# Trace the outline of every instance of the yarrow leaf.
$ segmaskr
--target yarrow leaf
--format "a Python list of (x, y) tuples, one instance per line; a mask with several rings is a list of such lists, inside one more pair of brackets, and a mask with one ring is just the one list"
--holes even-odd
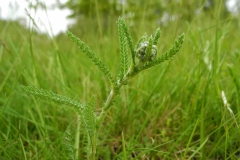
[(140, 38), (136, 44), (136, 48), (135, 46), (136, 49), (139, 48), (141, 43), (145, 41), (146, 41), (147, 37), (147, 33), (143, 33), (145, 34)]
[(80, 49), (85, 53), (88, 58), (92, 60), (95, 65), (101, 70), (111, 83), (113, 86), (115, 83), (113, 77), (110, 72), (109, 68), (98, 58), (96, 56), (94, 52), (83, 42), (77, 37), (69, 31), (67, 31), (68, 36), (70, 37), (72, 41), (76, 43), (79, 48)]
[(41, 88), (40, 89), (35, 87), (29, 86), (22, 86), (22, 87), (27, 93), (32, 94), (37, 97), (45, 98), (58, 103), (61, 104), (63, 104), (73, 106), (78, 109), (83, 109), (84, 107), (85, 106), (77, 101), (71, 99), (65, 96), (60, 95), (52, 92), (53, 91), (48, 91)]
[(148, 45), (146, 51), (146, 55), (145, 62), (148, 61), (152, 52), (153, 42), (152, 36), (150, 36)]
[(120, 70), (118, 76), (119, 83), (121, 81), (122, 81), (124, 75), (127, 71), (128, 67), (128, 61), (127, 46), (127, 42), (125, 34), (123, 28), (123, 23), (120, 19), (117, 21), (118, 29), (118, 34), (120, 46), (120, 56), (121, 54)]
[(90, 138), (95, 134), (96, 126), (96, 117), (94, 113), (94, 107), (95, 105), (93, 101), (88, 103), (87, 103), (86, 107), (84, 107), (83, 113), (84, 117), (84, 121), (89, 135), (90, 137)]
[(161, 30), (158, 28), (156, 31), (156, 32), (153, 39), (153, 45), (157, 45), (159, 37), (161, 36)]
[(165, 61), (170, 59), (175, 55), (178, 53), (181, 48), (184, 41), (184, 37), (185, 35), (183, 34), (179, 36), (175, 41), (172, 47), (165, 53), (159, 57), (155, 60), (151, 62), (146, 63), (144, 66), (139, 69), (140, 70), (144, 70), (156, 65), (157, 65)]
[(122, 18), (119, 18), (118, 21), (118, 23), (121, 23), (123, 29), (124, 35), (125, 35), (128, 46), (129, 46), (132, 57), (133, 64), (135, 64), (135, 54), (133, 42), (132, 38), (131, 38), (129, 30), (125, 22)]
[(97, 121), (96, 116), (94, 112), (94, 107), (95, 105), (94, 100), (91, 100), (90, 102), (86, 104), (86, 106), (83, 110), (83, 116), (85, 125), (87, 130), (88, 136), (88, 144), (86, 149), (87, 149), (90, 154), (92, 152), (91, 149), (95, 144), (96, 139), (95, 138), (97, 133), (96, 132), (96, 127)]

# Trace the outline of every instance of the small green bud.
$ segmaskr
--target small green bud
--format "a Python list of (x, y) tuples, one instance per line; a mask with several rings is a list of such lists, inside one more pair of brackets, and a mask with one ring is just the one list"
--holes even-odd
[(153, 45), (152, 48), (151, 54), (148, 59), (149, 60), (145, 60), (146, 58), (146, 53), (149, 42), (147, 41), (140, 43), (137, 50), (136, 51), (136, 57), (140, 59), (139, 60), (143, 62), (146, 61), (154, 61), (156, 57), (157, 53), (157, 49), (156, 45)]

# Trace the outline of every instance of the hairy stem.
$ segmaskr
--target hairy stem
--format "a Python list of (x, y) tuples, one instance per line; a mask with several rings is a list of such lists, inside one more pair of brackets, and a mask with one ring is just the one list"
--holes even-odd
[(130, 78), (134, 77), (137, 73), (138, 73), (140, 72), (135, 73), (135, 71), (134, 67), (131, 66), (133, 65), (131, 65), (127, 73), (124, 75), (122, 80), (117, 82), (117, 87), (112, 87), (112, 88), (107, 99), (101, 112), (99, 116), (98, 117), (98, 125), (97, 134), (98, 132), (101, 127), (102, 123), (104, 120), (108, 112), (111, 108), (112, 104), (113, 103), (115, 99), (118, 94), (118, 91), (116, 90), (120, 90), (120, 88), (128, 82)]
[(99, 127), (98, 125), (98, 131), (99, 129), (101, 126), (100, 126), (102, 123), (107, 114), (107, 113), (110, 109), (113, 102), (116, 96), (117, 95), (116, 90), (115, 88), (112, 88), (108, 97), (100, 114), (98, 118), (98, 123)]

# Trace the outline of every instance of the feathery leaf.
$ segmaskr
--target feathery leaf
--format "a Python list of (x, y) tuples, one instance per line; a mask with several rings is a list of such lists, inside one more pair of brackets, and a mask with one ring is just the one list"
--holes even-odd
[(95, 156), (95, 149), (94, 149), (96, 146), (96, 139), (97, 135), (96, 130), (97, 119), (95, 114), (94, 112), (94, 108), (95, 104), (93, 100), (91, 102), (87, 103), (86, 107), (83, 109), (83, 113), (84, 121), (87, 131), (88, 135), (88, 144), (86, 150), (87, 148), (87, 152), (90, 156), (91, 155)]
[(161, 36), (161, 31), (159, 27), (156, 31), (156, 32), (153, 39), (153, 45), (157, 45), (159, 37)]
[(121, 56), (120, 69), (118, 77), (118, 79), (120, 82), (123, 78), (123, 77), (127, 71), (128, 67), (128, 62), (127, 47), (127, 43), (125, 35), (123, 28), (123, 22), (119, 20), (117, 23), (118, 25), (118, 34), (120, 45), (120, 54)]
[(68, 158), (69, 160), (73, 160), (75, 159), (74, 156), (74, 150), (73, 139), (70, 126), (69, 126), (66, 131), (64, 135), (64, 138), (62, 142), (65, 150), (68, 152)]
[(157, 65), (165, 61), (170, 59), (175, 55), (178, 53), (181, 48), (184, 41), (184, 37), (185, 35), (183, 34), (179, 36), (175, 41), (172, 47), (165, 53), (155, 60), (151, 62), (147, 62), (145, 65), (138, 69), (139, 70), (144, 70), (156, 65)]
[(152, 36), (150, 36), (148, 45), (146, 51), (146, 55), (145, 62), (148, 61), (149, 61), (151, 53), (152, 53), (153, 41)]
[(95, 105), (93, 101), (93, 99), (91, 102), (87, 103), (87, 104), (84, 108), (83, 112), (84, 120), (86, 127), (90, 138), (90, 140), (95, 133), (96, 127), (96, 117), (94, 113), (94, 105)]
[(145, 34), (140, 38), (136, 44), (136, 48), (135, 46), (136, 49), (139, 48), (141, 43), (145, 41), (146, 41), (147, 35), (147, 33), (143, 33)]
[(37, 97), (46, 98), (52, 101), (56, 102), (60, 104), (64, 104), (76, 107), (78, 109), (83, 109), (84, 107), (85, 106), (77, 101), (71, 99), (65, 96), (60, 95), (52, 92), (53, 91), (48, 91), (40, 88), (40, 89), (35, 87), (29, 86), (22, 86), (22, 87), (27, 93), (32, 94)]
[(92, 60), (95, 65), (101, 70), (111, 83), (112, 84), (114, 85), (114, 80), (111, 74), (109, 69), (100, 59), (96, 57), (95, 53), (83, 42), (77, 37), (73, 34), (71, 32), (67, 31), (68, 36), (70, 37), (72, 41), (76, 43), (79, 48), (80, 49), (85, 53), (88, 58)]
[(130, 49), (132, 57), (133, 64), (135, 64), (135, 54), (133, 42), (131, 37), (130, 34), (129, 30), (125, 22), (122, 18), (119, 18), (118, 21), (118, 23), (121, 23), (125, 37), (126, 37), (127, 43)]

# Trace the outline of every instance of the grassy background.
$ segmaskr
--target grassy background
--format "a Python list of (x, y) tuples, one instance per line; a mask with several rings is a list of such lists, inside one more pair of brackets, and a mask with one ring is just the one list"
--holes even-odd
[[(240, 108), (240, 69), (239, 64), (240, 60), (239, 19), (231, 17), (219, 18), (218, 7), (208, 16), (199, 13), (190, 21), (186, 21), (179, 16), (176, 20), (169, 22), (168, 26), (160, 26), (162, 33), (158, 47), (158, 55), (168, 50), (177, 36), (183, 32), (186, 34), (184, 45), (180, 52), (173, 60), (143, 72), (132, 80), (129, 85), (122, 88), (121, 92), (104, 124), (104, 128), (101, 133), (97, 152), (99, 159), (116, 159), (124, 154), (124, 143), (128, 154), (127, 159), (225, 159), (237, 159), (240, 155), (240, 141), (239, 137), (240, 131), (238, 127)], [(24, 28), (16, 22), (0, 21), (0, 113), (0, 158), (9, 159), (67, 159), (70, 153), (76, 154), (75, 150), (70, 152), (66, 144), (75, 144), (74, 137), (80, 133), (80, 141), (74, 146), (79, 146), (78, 155), (79, 159), (84, 159), (85, 154), (86, 134), (84, 125), (80, 126), (79, 133), (76, 127), (78, 117), (74, 110), (64, 105), (59, 105), (46, 100), (42, 100), (26, 94), (20, 86), (23, 85), (39, 87), (86, 102), (95, 96), (97, 100), (96, 107), (96, 112), (100, 111), (102, 104), (108, 95), (110, 87), (106, 79), (98, 69), (77, 48), (64, 33), (52, 39), (45, 35), (40, 35)], [(119, 68), (118, 62), (120, 58), (117, 33), (116, 17), (112, 17), (107, 24), (107, 28), (100, 31), (96, 20), (85, 20), (84, 26), (80, 24), (70, 29), (95, 51), (98, 56), (108, 65), (113, 73), (117, 73)], [(147, 20), (143, 18), (136, 20), (127, 19), (127, 23), (134, 22), (130, 29), (134, 42), (147, 31), (149, 35), (155, 33), (155, 29), (159, 27), (155, 20)], [(223, 90), (235, 116), (232, 116), (223, 102), (221, 94)], [(70, 140), (66, 141), (67, 136)]]

